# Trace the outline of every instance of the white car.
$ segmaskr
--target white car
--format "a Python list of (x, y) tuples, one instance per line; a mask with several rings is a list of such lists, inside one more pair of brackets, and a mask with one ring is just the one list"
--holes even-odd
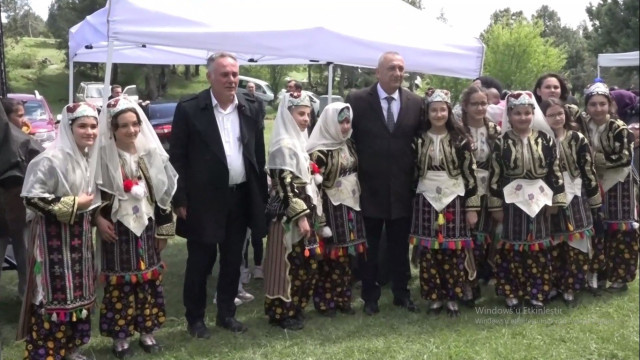
[[(104, 84), (100, 82), (81, 82), (76, 92), (76, 102), (87, 102), (97, 107), (102, 107), (103, 92)], [(136, 85), (131, 85), (123, 88), (123, 94), (128, 96), (132, 101), (137, 102), (139, 98)]]

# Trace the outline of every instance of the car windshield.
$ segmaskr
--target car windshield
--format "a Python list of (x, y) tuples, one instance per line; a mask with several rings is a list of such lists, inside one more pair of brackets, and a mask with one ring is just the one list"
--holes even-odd
[(39, 101), (35, 101), (27, 101), (24, 105), (25, 117), (31, 121), (40, 121), (47, 120), (47, 113), (43, 103)]
[(102, 86), (89, 86), (87, 89), (87, 98), (102, 98), (102, 90), (103, 90)]
[(263, 85), (267, 94), (274, 94), (274, 92), (272, 88), (271, 88), (269, 84), (264, 84), (266, 85)]
[(177, 103), (164, 103), (162, 104), (154, 104), (150, 105), (149, 110), (149, 120), (157, 119), (173, 117)]

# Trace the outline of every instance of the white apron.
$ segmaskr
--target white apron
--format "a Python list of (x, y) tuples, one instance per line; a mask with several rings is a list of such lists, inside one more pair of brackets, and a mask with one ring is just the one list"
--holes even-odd
[(516, 179), (503, 188), (505, 202), (514, 204), (524, 211), (531, 217), (535, 217), (542, 208), (546, 205), (551, 206), (552, 204), (553, 193), (541, 178), (533, 180), (527, 179)]
[(357, 177), (357, 173), (353, 173), (336, 180), (333, 187), (329, 189), (325, 189), (324, 191), (333, 205), (337, 205), (342, 204), (358, 211), (360, 210), (359, 200), (361, 192), (359, 182)]
[(459, 177), (453, 179), (449, 177), (445, 171), (428, 171), (420, 180), (418, 184), (417, 192), (423, 195), (435, 209), (438, 213), (442, 210), (458, 196), (463, 196), (465, 193), (465, 188), (463, 180)]

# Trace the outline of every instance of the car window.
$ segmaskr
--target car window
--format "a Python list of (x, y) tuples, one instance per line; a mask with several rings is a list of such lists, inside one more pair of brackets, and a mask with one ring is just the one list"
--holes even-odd
[(262, 85), (258, 84), (256, 84), (256, 91), (257, 93), (266, 94), (265, 90)]
[(157, 119), (173, 117), (177, 103), (168, 103), (164, 104), (151, 104), (149, 107), (149, 120)]
[(129, 96), (138, 96), (137, 89), (137, 87), (135, 86), (130, 86), (125, 88), (123, 93)]
[(264, 87), (264, 92), (267, 94), (274, 94), (274, 92), (270, 86), (271, 85), (265, 84)]
[(87, 88), (87, 93), (86, 97), (89, 98), (102, 98), (103, 88), (99, 86), (92, 86)]
[(25, 117), (31, 121), (46, 120), (48, 116), (45, 108), (43, 103), (39, 101), (27, 101), (24, 105)]
[(239, 86), (237, 87), (244, 88), (242, 89), (246, 88), (248, 81), (246, 80), (239, 80)]

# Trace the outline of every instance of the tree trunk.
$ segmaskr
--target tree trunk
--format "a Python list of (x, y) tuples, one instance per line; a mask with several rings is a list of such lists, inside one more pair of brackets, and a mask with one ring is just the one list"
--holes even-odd
[(194, 68), (194, 75), (197, 77), (201, 76), (200, 75), (200, 65), (195, 65)]
[(309, 87), (312, 87), (312, 73), (311, 66), (313, 65), (307, 65), (307, 71), (308, 75), (307, 78), (307, 82)]
[(159, 86), (159, 96), (161, 97), (165, 96), (168, 89), (168, 80), (166, 75), (166, 71), (167, 67), (165, 66), (161, 66), (161, 68), (160, 73), (158, 78)]
[(177, 69), (176, 65), (171, 65), (171, 74), (176, 75), (177, 75)]
[(408, 81), (409, 81), (408, 89), (412, 92), (415, 92), (415, 87), (416, 73), (409, 73)]
[[(112, 66), (111, 78), (110, 83), (111, 85), (116, 84), (118, 84), (118, 80), (119, 68), (118, 64), (113, 63)], [(127, 85), (123, 85), (123, 89), (125, 86)]]
[(192, 78), (191, 73), (191, 66), (189, 65), (185, 65), (185, 69), (184, 74), (185, 80), (189, 81)]
[(338, 86), (338, 92), (341, 97), (345, 98), (345, 86), (346, 74), (348, 70), (348, 66), (343, 66), (337, 65), (334, 70), (340, 69), (340, 74)]
[(145, 65), (145, 91), (147, 95), (148, 100), (153, 100), (157, 99), (158, 95), (158, 84), (157, 77), (155, 73), (153, 65)]

